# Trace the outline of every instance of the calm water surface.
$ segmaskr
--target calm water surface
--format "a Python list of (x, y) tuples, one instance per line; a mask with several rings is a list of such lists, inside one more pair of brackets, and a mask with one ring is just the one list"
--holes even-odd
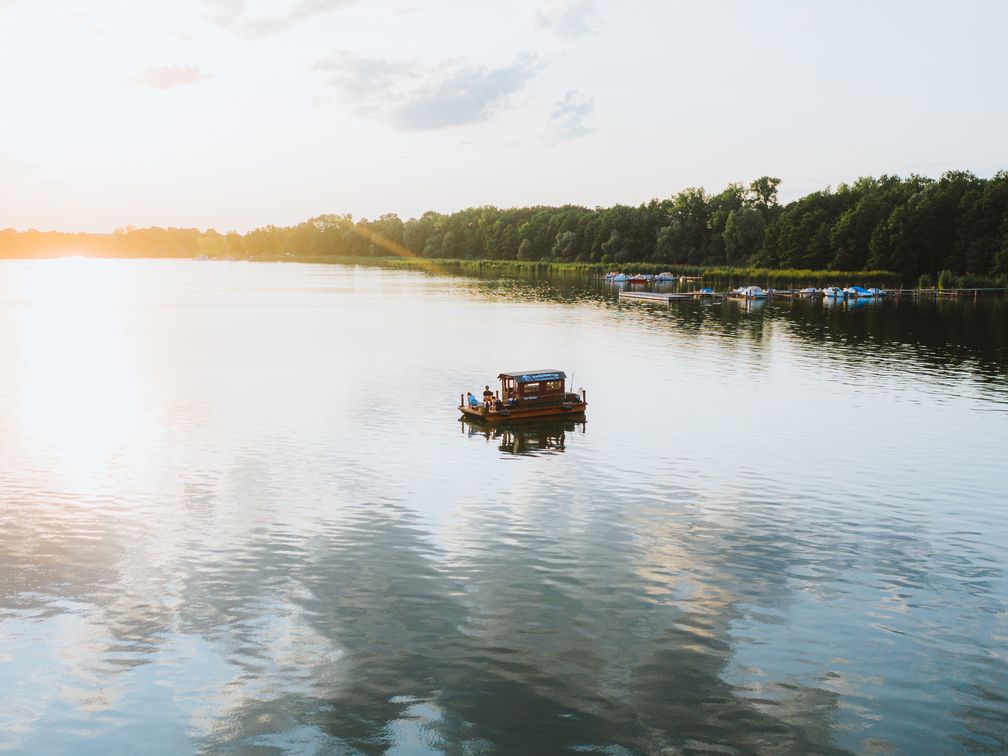
[[(0, 751), (93, 753), (592, 752), (996, 752), (1008, 749), (1008, 311), (1003, 300), (826, 307), (808, 302), (619, 307), (611, 294), (587, 284), (518, 283), (327, 266), (280, 264), (67, 260), (0, 263)], [(491, 434), (458, 422), (458, 394), (482, 389), (500, 370), (563, 368), (589, 393), (588, 422)]]

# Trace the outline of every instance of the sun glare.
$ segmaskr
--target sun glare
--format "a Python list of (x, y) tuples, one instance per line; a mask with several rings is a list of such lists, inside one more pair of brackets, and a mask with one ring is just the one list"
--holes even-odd
[(23, 361), (25, 379), (18, 392), (19, 425), (26, 449), (31, 455), (56, 462), (52, 469), (65, 471), (78, 484), (99, 475), (138, 430), (137, 395), (122, 309), (127, 274), (106, 262), (76, 258), (67, 258), (38, 265), (25, 293), (28, 301), (16, 328), (15, 357)]

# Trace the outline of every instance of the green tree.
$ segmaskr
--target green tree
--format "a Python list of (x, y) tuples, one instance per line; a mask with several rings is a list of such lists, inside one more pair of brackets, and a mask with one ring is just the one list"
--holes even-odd
[(442, 244), (441, 257), (449, 259), (454, 259), (462, 257), (462, 241), (454, 231), (447, 231), (442, 238)]
[(614, 228), (610, 233), (609, 239), (601, 245), (601, 251), (603, 256), (618, 263), (626, 262), (630, 260), (629, 250), (625, 241), (621, 233)]
[(764, 176), (752, 181), (749, 186), (750, 200), (754, 207), (764, 212), (766, 212), (777, 205), (778, 188), (781, 182), (779, 178)]
[(200, 255), (210, 258), (220, 258), (225, 256), (225, 237), (221, 235), (213, 229), (210, 229), (197, 239), (197, 247)]
[(729, 265), (735, 265), (745, 262), (756, 252), (762, 241), (766, 225), (762, 214), (753, 207), (744, 206), (730, 212), (728, 217), (723, 235), (725, 254), (725, 262)]
[(555, 242), (551, 251), (551, 257), (558, 260), (571, 260), (577, 255), (577, 234), (573, 231), (564, 231), (557, 234)]

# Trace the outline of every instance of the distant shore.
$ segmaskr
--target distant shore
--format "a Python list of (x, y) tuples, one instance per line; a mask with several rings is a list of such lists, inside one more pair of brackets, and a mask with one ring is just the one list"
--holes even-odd
[(725, 285), (761, 285), (767, 287), (801, 288), (805, 286), (858, 285), (897, 288), (943, 289), (1008, 288), (1008, 278), (969, 274), (955, 275), (944, 273), (938, 277), (923, 276), (912, 280), (895, 272), (882, 270), (852, 271), (800, 269), (776, 269), (748, 266), (669, 265), (665, 263), (640, 262), (619, 266), (608, 263), (596, 263), (448, 258), (427, 258), (415, 256), (350, 256), (330, 255), (308, 256), (290, 254), (228, 257), (194, 257), (179, 255), (115, 255), (96, 253), (92, 251), (75, 251), (62, 255), (49, 253), (41, 255), (0, 255), (0, 260), (33, 260), (81, 257), (92, 259), (119, 259), (237, 261), (253, 262), (354, 265), (377, 268), (421, 271), (451, 275), (475, 275), (485, 277), (587, 276), (600, 278), (610, 271), (617, 270), (630, 274), (653, 274), (669, 272), (677, 276), (700, 277), (705, 283)]
[[(785, 269), (691, 265), (670, 266), (666, 264), (640, 262), (621, 267), (606, 263), (589, 263), (544, 261), (453, 259), (390, 256), (310, 256), (290, 255), (194, 258), (187, 256), (125, 256), (75, 252), (68, 255), (0, 256), (0, 260), (23, 260), (56, 259), (63, 257), (83, 257), (93, 259), (187, 259), (191, 260), (354, 265), (377, 268), (420, 271), (450, 275), (474, 275), (486, 277), (508, 277), (571, 276), (600, 277), (613, 270), (622, 270), (627, 273), (653, 274), (670, 272), (677, 276), (701, 277), (704, 282), (730, 284), (754, 284), (769, 287), (791, 287), (859, 284), (868, 286), (903, 287), (918, 287), (919, 281), (903, 281), (899, 275), (891, 271), (852, 271)], [(1008, 280), (970, 275), (957, 277), (955, 281), (946, 281), (944, 288), (1008, 286)], [(930, 288), (938, 282), (925, 282), (924, 288)]]
[(783, 205), (777, 199), (779, 179), (765, 175), (747, 184), (733, 183), (714, 195), (697, 186), (635, 206), (587, 207), (573, 205), (514, 207), (477, 206), (446, 214), (432, 211), (404, 220), (390, 212), (371, 219), (335, 214), (322, 214), (290, 226), (265, 225), (243, 233), (193, 228), (123, 227), (110, 234), (0, 229), (0, 257), (47, 257), (71, 254), (124, 257), (290, 260), (441, 269), (469, 273), (508, 275), (622, 272), (700, 275), (707, 279), (769, 286), (858, 284), (912, 288), (975, 288), (1008, 286), (1008, 172), (1002, 171), (987, 179), (962, 171), (947, 171), (938, 180), (915, 175), (870, 177), (814, 192)]

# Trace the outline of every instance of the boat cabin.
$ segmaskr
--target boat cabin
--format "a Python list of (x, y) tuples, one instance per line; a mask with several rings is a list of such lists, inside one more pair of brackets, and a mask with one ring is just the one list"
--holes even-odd
[(566, 376), (564, 372), (556, 370), (541, 370), (506, 373), (501, 373), (498, 377), (501, 383), (500, 398), (506, 404), (514, 404), (560, 402), (565, 401), (566, 387)]

